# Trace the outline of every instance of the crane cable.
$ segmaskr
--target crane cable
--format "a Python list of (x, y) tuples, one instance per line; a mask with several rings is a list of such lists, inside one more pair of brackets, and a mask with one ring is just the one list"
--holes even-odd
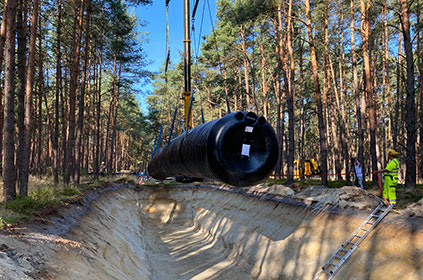
[[(200, 28), (198, 35), (198, 42), (196, 42), (195, 29), (195, 17), (197, 10), (199, 2), (199, 0), (195, 0), (194, 8), (192, 14), (192, 23), (191, 34), (193, 39), (194, 51), (194, 57), (193, 59), (195, 64), (199, 64), (197, 59), (199, 51), (201, 41), (201, 37), (204, 19), (205, 5), (205, 0), (203, 3), (203, 7), (201, 19)], [(200, 101), (201, 115), (201, 119), (203, 124), (205, 123), (204, 116), (202, 97), (200, 93)]]
[(198, 54), (201, 41), (201, 36), (203, 24), (205, 8), (205, 3), (204, 1), (200, 26), (200, 30), (198, 36), (198, 42), (195, 41), (195, 17), (199, 1), (200, 0), (196, 0), (192, 15), (192, 34), (194, 46), (194, 51), (195, 55), (194, 56), (194, 60), (197, 61)]

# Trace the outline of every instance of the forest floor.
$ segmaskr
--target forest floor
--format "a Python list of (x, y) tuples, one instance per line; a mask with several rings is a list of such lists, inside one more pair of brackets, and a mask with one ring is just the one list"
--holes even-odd
[[(61, 198), (48, 200), (47, 196), (54, 194), (46, 188), (42, 191), (35, 185), (45, 185), (47, 181), (37, 182), (30, 187), (39, 198), (49, 201), (31, 213), (17, 213), (0, 205), (0, 213), (2, 229), (0, 229), (0, 279), (169, 279), (169, 274), (175, 279), (245, 279), (249, 277), (265, 279), (270, 277), (269, 271), (279, 271), (269, 265), (267, 272), (263, 270), (263, 265), (270, 261), (264, 258), (260, 260), (260, 274), (253, 267), (246, 269), (244, 262), (249, 263), (253, 261), (238, 260), (225, 250), (234, 246), (226, 243), (229, 235), (225, 236), (224, 247), (217, 247), (210, 239), (210, 228), (205, 236), (178, 221), (174, 222), (166, 216), (174, 212), (182, 211), (174, 203), (171, 208), (167, 197), (165, 205), (155, 202), (150, 199), (163, 192), (167, 194), (179, 188), (186, 193), (184, 185), (167, 182), (162, 183), (150, 182), (143, 186), (137, 186), (135, 178), (107, 178), (97, 183), (87, 178), (78, 190), (62, 188), (58, 193)], [(221, 206), (230, 212), (233, 219), (251, 220), (250, 216), (243, 214), (237, 203), (243, 204), (244, 197), (257, 197), (263, 206), (253, 208), (256, 216), (264, 215), (264, 208), (278, 200), (299, 203), (303, 207), (344, 216), (354, 216), (358, 214), (362, 217), (379, 203), (379, 190), (375, 188), (364, 190), (354, 187), (335, 185), (329, 188), (320, 186), (311, 180), (304, 182), (296, 182), (289, 188), (284, 186), (281, 181), (270, 180), (266, 183), (247, 188), (235, 188), (195, 183), (187, 188), (205, 188), (206, 200), (202, 199), (200, 205), (191, 207), (197, 209), (204, 207), (210, 209), (204, 203), (218, 204), (224, 198), (218, 197), (213, 201), (214, 189), (241, 194), (243, 198), (230, 199), (230, 205)], [(423, 233), (423, 188), (419, 186), (414, 192), (402, 187), (397, 188), (399, 208), (385, 219), (387, 223), (398, 228)], [(145, 228), (141, 231), (138, 224), (139, 209), (134, 209), (127, 213), (128, 206), (126, 200), (135, 198), (133, 193), (126, 194), (126, 190), (137, 190), (142, 188), (152, 192), (147, 200), (137, 200), (144, 210), (147, 220), (154, 222), (142, 224)], [(278, 220), (264, 225), (254, 225), (254, 231), (276, 231), (282, 221)], [(173, 251), (186, 247), (192, 248), (176, 261)], [(125, 252), (133, 251), (138, 253), (117, 260), (121, 249), (126, 247)], [(415, 255), (422, 260), (423, 256), (423, 244), (416, 248)], [(308, 270), (302, 276), (286, 277), (292, 279), (304, 279), (312, 275)], [(143, 245), (135, 244), (132, 239), (144, 240)], [(110, 227), (109, 222), (113, 222), (116, 227), (115, 233)], [(110, 204), (123, 204), (110, 210)], [(357, 279), (368, 279), (370, 272)], [(144, 262), (150, 264), (147, 268), (139, 264)], [(261, 251), (257, 244), (254, 253)], [(423, 272), (419, 270), (414, 275), (420, 276)], [(118, 252), (113, 243), (119, 243)], [(9, 222), (22, 218), (21, 222)], [(193, 198), (196, 192), (187, 196)], [(186, 204), (181, 209), (189, 208)], [(125, 202), (119, 199), (125, 197)], [(154, 254), (150, 252), (155, 247)], [(251, 231), (248, 235), (256, 234)], [(121, 265), (116, 266), (115, 261)]]

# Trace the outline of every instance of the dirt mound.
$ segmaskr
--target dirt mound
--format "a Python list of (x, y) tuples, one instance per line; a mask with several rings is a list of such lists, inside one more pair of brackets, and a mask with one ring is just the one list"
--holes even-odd
[(381, 199), (366, 190), (353, 186), (346, 186), (338, 189), (330, 188), (321, 185), (313, 186), (297, 193), (289, 187), (282, 185), (276, 185), (268, 186), (264, 184), (260, 184), (255, 186), (247, 188), (244, 188), (246, 193), (250, 193), (258, 195), (271, 195), (277, 197), (289, 197), (289, 198), (301, 201), (308, 205), (312, 205), (318, 208), (337, 207), (344, 209), (348, 207), (352, 207), (360, 209), (376, 207), (380, 200)]
[(418, 201), (419, 202), (414, 203), (409, 206), (403, 211), (404, 213), (404, 215), (406, 215), (410, 217), (423, 217), (423, 198)]
[(276, 185), (268, 186), (264, 184), (259, 184), (254, 186), (246, 188), (245, 188), (247, 193), (260, 194), (272, 194), (276, 196), (293, 196), (295, 193), (292, 189), (283, 185)]
[(313, 186), (294, 195), (294, 198), (302, 200), (308, 203), (313, 203), (320, 207), (334, 206), (342, 208), (350, 207), (354, 207), (359, 209), (363, 209), (369, 207), (375, 207), (379, 203), (380, 199), (376, 196), (360, 188), (352, 186), (346, 186), (338, 189), (334, 189), (328, 188), (324, 186)]

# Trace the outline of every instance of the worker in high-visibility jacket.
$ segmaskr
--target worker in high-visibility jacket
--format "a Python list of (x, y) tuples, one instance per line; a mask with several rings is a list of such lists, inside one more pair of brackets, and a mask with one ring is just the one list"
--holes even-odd
[(377, 173), (384, 173), (384, 180), (383, 197), (384, 201), (388, 203), (393, 205), (393, 208), (396, 208), (397, 199), (396, 198), (396, 187), (398, 183), (398, 179), (399, 165), (398, 161), (396, 158), (399, 153), (392, 149), (388, 151), (388, 157), (389, 161), (385, 169), (377, 171)]

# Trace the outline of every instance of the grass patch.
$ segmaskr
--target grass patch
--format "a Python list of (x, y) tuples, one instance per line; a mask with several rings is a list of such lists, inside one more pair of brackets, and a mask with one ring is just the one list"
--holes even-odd
[(11, 200), (4, 204), (4, 208), (27, 217), (33, 215), (35, 211), (39, 211), (42, 210), (47, 203), (47, 201), (41, 200), (37, 200), (32, 197), (28, 196), (22, 196), (18, 195), (15, 199)]
[(62, 195), (66, 197), (71, 197), (81, 194), (81, 193), (78, 188), (72, 187), (67, 187), (63, 189), (60, 193)]
[(37, 178), (33, 178), (29, 188), (29, 195), (27, 196), (18, 195), (13, 199), (7, 202), (0, 202), (0, 227), (1, 227), (8, 223), (14, 223), (27, 220), (46, 209), (53, 207), (60, 207), (64, 202), (76, 199), (81, 196), (85, 191), (106, 185), (107, 183), (113, 181), (109, 178), (103, 178), (94, 181), (90, 178), (87, 182), (76, 187), (73, 186), (65, 187), (60, 184), (58, 185), (51, 182), (50, 178), (45, 178), (41, 179)]

